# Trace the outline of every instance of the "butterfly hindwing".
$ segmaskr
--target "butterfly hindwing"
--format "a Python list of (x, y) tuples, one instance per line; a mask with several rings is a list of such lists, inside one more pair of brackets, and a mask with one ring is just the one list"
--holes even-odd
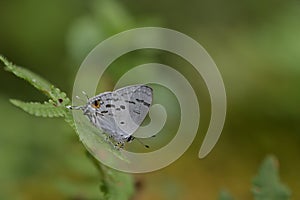
[(134, 86), (131, 86), (125, 87), (115, 91), (114, 93), (116, 93), (120, 96), (122, 97), (122, 102), (124, 102), (126, 107), (128, 108), (128, 110), (131, 120), (138, 126), (142, 123), (146, 116), (148, 112), (152, 102), (152, 89), (149, 87), (145, 85), (138, 85)]
[(143, 85), (136, 85), (124, 87), (112, 92), (107, 92), (100, 94), (92, 99), (100, 99), (100, 106), (97, 110), (96, 125), (99, 129), (100, 128), (109, 135), (111, 135), (115, 140), (119, 141), (123, 140), (127, 138), (135, 132), (145, 118), (148, 112), (152, 102), (152, 90), (150, 87)]

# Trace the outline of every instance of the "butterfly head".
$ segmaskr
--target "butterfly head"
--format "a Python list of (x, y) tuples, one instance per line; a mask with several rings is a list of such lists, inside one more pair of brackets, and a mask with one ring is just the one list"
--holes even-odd
[(75, 110), (82, 110), (84, 114), (94, 114), (97, 110), (98, 109), (102, 106), (100, 105), (103, 104), (102, 100), (99, 98), (90, 98), (92, 99), (88, 99), (86, 104), (81, 106), (67, 106), (68, 109)]

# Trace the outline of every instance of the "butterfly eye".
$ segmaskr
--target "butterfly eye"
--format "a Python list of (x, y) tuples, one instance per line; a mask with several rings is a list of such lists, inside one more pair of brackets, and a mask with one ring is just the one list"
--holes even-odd
[(95, 100), (92, 104), (92, 107), (97, 108), (101, 107), (100, 106), (100, 101), (99, 100)]

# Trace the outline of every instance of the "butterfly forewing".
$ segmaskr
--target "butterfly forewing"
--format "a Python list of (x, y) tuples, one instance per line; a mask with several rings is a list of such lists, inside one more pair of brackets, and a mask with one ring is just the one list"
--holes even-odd
[(100, 103), (100, 107), (97, 109), (95, 119), (96, 117), (96, 127), (100, 128), (102, 130), (110, 135), (115, 135), (116, 133), (117, 128), (114, 120), (113, 111), (111, 108), (112, 102), (113, 104), (112, 97), (112, 92), (104, 92), (106, 93), (102, 93), (93, 98), (94, 99), (98, 100), (99, 98)]

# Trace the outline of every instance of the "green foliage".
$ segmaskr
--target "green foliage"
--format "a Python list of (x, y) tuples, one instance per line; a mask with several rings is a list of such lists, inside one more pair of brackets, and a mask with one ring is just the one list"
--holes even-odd
[(230, 194), (230, 193), (225, 190), (222, 190), (220, 193), (219, 200), (233, 200), (233, 198)]
[(53, 87), (55, 86), (49, 83), (49, 82), (38, 75), (24, 68), (16, 66), (0, 55), (0, 60), (5, 64), (5, 68), (4, 69), (12, 73), (18, 77), (23, 79), (28, 82), (32, 85), (37, 89), (41, 91), (55, 102), (61, 102), (61, 106), (67, 105), (71, 102), (64, 92), (62, 92), (57, 88)]
[[(277, 159), (273, 156), (268, 156), (263, 162), (260, 167), (258, 174), (256, 176), (253, 181), (253, 186), (252, 191), (254, 196), (254, 200), (289, 200), (291, 195), (291, 193), (289, 189), (285, 185), (280, 182), (279, 173), (278, 166), (279, 168), (279, 163)], [(223, 190), (220, 194), (219, 200), (233, 200), (233, 199), (228, 192), (224, 191)]]
[(11, 99), (10, 102), (16, 106), (22, 109), (32, 115), (34, 115), (40, 117), (61, 117), (65, 116), (65, 109), (59, 106), (59, 107), (55, 104), (52, 103), (54, 102), (45, 102), (42, 104), (43, 103), (33, 102), (23, 102), (19, 100), (15, 100)]
[[(98, 170), (99, 171), (102, 178), (101, 182), (100, 183), (100, 189), (101, 193), (100, 195), (101, 199), (106, 200), (110, 200), (127, 199), (131, 197), (134, 191), (134, 188), (132, 182), (133, 182), (133, 178), (124, 173), (120, 173), (117, 171), (113, 169), (107, 167), (103, 165), (99, 164), (97, 160), (89, 155), (90, 157), (94, 162), (95, 166), (97, 166)], [(128, 198), (124, 198), (124, 196), (126, 197)]]
[(272, 156), (268, 156), (264, 161), (261, 166), (257, 175), (254, 179), (253, 182), (253, 189), (254, 199), (257, 200), (286, 200), (290, 199), (291, 193), (287, 187), (280, 182), (279, 173), (278, 171), (279, 163), (275, 157)]
[(48, 97), (51, 99), (43, 104), (36, 102), (32, 102), (28, 103), (17, 100), (10, 100), (15, 106), (19, 107), (30, 114), (37, 116), (50, 117), (65, 117), (65, 121), (73, 128), (76, 130), (75, 126), (73, 121), (71, 112), (65, 106), (70, 104), (70, 100), (63, 91), (62, 93), (59, 88), (57, 88), (49, 82), (40, 76), (32, 72), (27, 69), (17, 66), (10, 62), (2, 56), (0, 54), (0, 59), (5, 65), (4, 69), (12, 73), (18, 77), (28, 82), (37, 89), (44, 93)]
[[(38, 75), (24, 68), (16, 66), (0, 55), (0, 59), (4, 64), (6, 70), (12, 73), (18, 77), (24, 79), (51, 99), (43, 103), (35, 102), (25, 102), (18, 100), (9, 100), (12, 104), (20, 108), (26, 112), (32, 115), (44, 117), (63, 117), (68, 124), (78, 133), (74, 123), (72, 114), (70, 110), (65, 107), (70, 104), (70, 100), (65, 93), (61, 91), (49, 82)], [(96, 160), (91, 156), (90, 157), (94, 162), (98, 169), (101, 178), (100, 183), (100, 198), (104, 200), (118, 200), (129, 199), (132, 195), (134, 190), (132, 177), (130, 175), (119, 172), (109, 168), (102, 165)], [(112, 148), (110, 148), (108, 144), (106, 144), (110, 151), (115, 151), (116, 154), (119, 155), (118, 151)], [(106, 142), (99, 137), (98, 136), (96, 142)]]
[(119, 172), (101, 165), (102, 168), (106, 168), (103, 171), (105, 175), (102, 179), (100, 183), (100, 189), (101, 193), (100, 194), (100, 198), (104, 200), (116, 200), (129, 199), (132, 195), (134, 192), (133, 182), (133, 178), (127, 174), (121, 173), (119, 173)]

